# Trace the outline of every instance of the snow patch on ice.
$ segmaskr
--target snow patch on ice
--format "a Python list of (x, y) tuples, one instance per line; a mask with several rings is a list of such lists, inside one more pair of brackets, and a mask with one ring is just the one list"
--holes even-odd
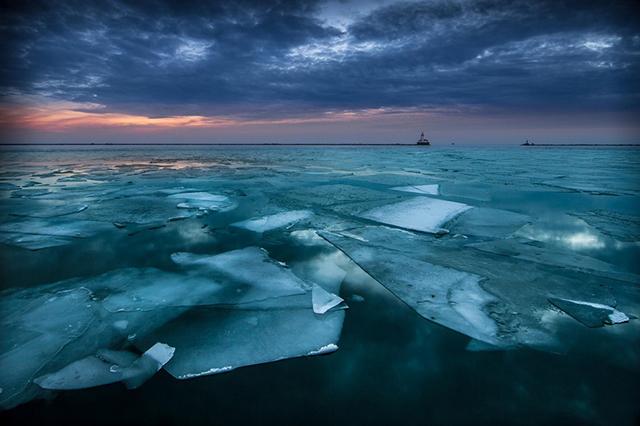
[(386, 205), (372, 209), (361, 214), (361, 217), (382, 223), (397, 226), (402, 228), (432, 233), (436, 233), (442, 231), (442, 226), (456, 216), (472, 207), (462, 203), (424, 197), (417, 197), (412, 199), (393, 204)]
[(188, 379), (203, 376), (221, 373), (233, 370), (235, 368), (231, 366), (223, 366), (225, 367), (220, 367), (212, 368), (206, 371), (204, 371), (200, 373), (191, 373), (182, 375), (177, 377), (179, 379)]
[(181, 200), (177, 205), (178, 208), (189, 209), (193, 209), (215, 211), (228, 211), (234, 209), (237, 204), (227, 197), (223, 195), (213, 194), (206, 192), (186, 192), (182, 193), (172, 194), (166, 198)]
[(338, 346), (335, 344), (330, 344), (323, 346), (316, 350), (310, 351), (307, 355), (311, 356), (315, 355), (319, 355), (334, 352), (338, 350)]

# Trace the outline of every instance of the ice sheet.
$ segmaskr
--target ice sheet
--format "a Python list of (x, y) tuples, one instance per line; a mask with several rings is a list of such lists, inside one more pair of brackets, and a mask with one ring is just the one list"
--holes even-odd
[(356, 240), (327, 233), (321, 233), (322, 236), (342, 250), (369, 274), (423, 317), (487, 343), (504, 346), (508, 342), (500, 341), (495, 321), (488, 315), (488, 305), (495, 301), (494, 297), (485, 291), (480, 285), (480, 276), (436, 265), (408, 257), (402, 253), (380, 247), (372, 247)]
[(243, 303), (275, 297), (286, 296), (305, 293), (309, 286), (303, 281), (286, 268), (269, 258), (265, 251), (257, 247), (250, 247), (242, 249), (235, 250), (212, 256), (186, 253), (176, 253), (172, 255), (172, 260), (183, 267), (191, 269), (193, 273), (211, 277), (218, 277), (226, 293), (220, 295), (220, 300), (229, 303)]
[(175, 357), (164, 367), (174, 378), (183, 379), (225, 372), (239, 367), (322, 353), (327, 346), (338, 344), (345, 311), (337, 310), (329, 312), (324, 315), (317, 315), (310, 309), (239, 310), (224, 310), (204, 308), (190, 311), (178, 320), (166, 325), (149, 336), (147, 340), (151, 341), (159, 339), (176, 348)]
[(361, 217), (383, 223), (407, 229), (431, 233), (437, 233), (442, 230), (442, 226), (459, 214), (471, 208), (470, 206), (460, 203), (425, 197), (417, 197), (406, 201), (375, 208), (360, 214)]

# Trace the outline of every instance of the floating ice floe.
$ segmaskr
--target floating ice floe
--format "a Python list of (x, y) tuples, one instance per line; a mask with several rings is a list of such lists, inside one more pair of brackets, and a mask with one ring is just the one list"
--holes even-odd
[(583, 301), (558, 298), (548, 298), (551, 303), (581, 323), (588, 327), (601, 327), (606, 324), (617, 324), (629, 321), (629, 317), (624, 313), (610, 306), (597, 303)]
[(429, 195), (439, 195), (439, 184), (427, 184), (425, 185), (417, 185), (403, 186), (395, 187), (391, 188), (392, 190), (422, 194)]
[(324, 314), (331, 309), (343, 302), (342, 298), (332, 293), (328, 292), (321, 287), (314, 283), (312, 290), (312, 295), (313, 311), (317, 314)]
[(412, 199), (393, 204), (377, 207), (360, 214), (361, 217), (382, 223), (400, 227), (407, 229), (431, 233), (437, 233), (442, 231), (442, 226), (449, 221), (464, 211), (471, 209), (471, 206), (461, 203), (425, 197), (417, 197)]
[(183, 192), (169, 195), (168, 198), (172, 199), (181, 200), (177, 205), (178, 208), (189, 209), (193, 209), (213, 211), (228, 211), (233, 209), (236, 207), (236, 203), (228, 197), (223, 195), (213, 194), (206, 192)]
[(191, 310), (178, 319), (155, 331), (142, 343), (160, 338), (176, 348), (176, 352), (172, 360), (164, 367), (170, 374), (179, 379), (183, 379), (226, 372), (239, 367), (275, 361), (289, 358), (314, 355), (337, 349), (337, 343), (339, 339), (345, 314), (344, 310), (334, 310), (318, 316), (310, 309), (234, 310), (202, 308)]
[(408, 257), (402, 253), (380, 247), (371, 247), (355, 240), (328, 233), (321, 233), (322, 236), (342, 250), (369, 274), (404, 302), (425, 318), (487, 343), (497, 345), (506, 343), (499, 340), (496, 323), (489, 315), (488, 305), (496, 301), (495, 297), (485, 291), (480, 285), (480, 276), (436, 265)]
[(297, 210), (293, 211), (283, 212), (262, 217), (254, 218), (239, 222), (233, 223), (232, 226), (242, 228), (256, 232), (265, 232), (295, 224), (295, 223), (308, 218), (312, 215), (312, 212), (305, 210)]
[(43, 389), (56, 390), (62, 390), (83, 389), (123, 381), (128, 388), (132, 389), (138, 387), (163, 367), (173, 356), (175, 349), (162, 343), (157, 343), (140, 356), (128, 351), (121, 351), (101, 350), (95, 355), (81, 359), (70, 364), (58, 371), (37, 378), (33, 381)]

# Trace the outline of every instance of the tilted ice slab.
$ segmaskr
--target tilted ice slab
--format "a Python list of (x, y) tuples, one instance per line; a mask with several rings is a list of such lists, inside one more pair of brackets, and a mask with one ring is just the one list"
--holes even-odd
[(314, 283), (312, 290), (312, 295), (313, 311), (317, 314), (324, 314), (331, 309), (343, 302), (342, 298), (332, 293), (328, 292), (321, 287)]
[(403, 186), (395, 187), (391, 188), (392, 190), (422, 194), (429, 195), (439, 195), (439, 184), (428, 184), (426, 185), (417, 185)]
[(437, 233), (441, 231), (443, 225), (461, 213), (471, 208), (471, 207), (465, 204), (449, 201), (425, 197), (417, 197), (412, 199), (371, 209), (359, 215), (361, 217), (382, 223), (400, 227), (407, 229), (431, 233)]
[(288, 269), (270, 259), (263, 249), (256, 247), (249, 247), (214, 255), (202, 255), (187, 253), (174, 253), (171, 257), (174, 262), (190, 270), (192, 274), (203, 275), (211, 278), (215, 276), (224, 288), (216, 296), (219, 304), (237, 304), (277, 297), (287, 296), (306, 293), (309, 286)]
[(78, 360), (55, 372), (37, 378), (33, 381), (43, 389), (56, 390), (62, 390), (83, 389), (123, 381), (128, 388), (132, 389), (138, 387), (163, 367), (173, 356), (175, 349), (163, 343), (157, 343), (140, 356), (128, 351), (119, 351), (103, 350), (94, 355)]
[(474, 338), (493, 345), (503, 345), (497, 334), (498, 330), (494, 321), (488, 314), (488, 305), (496, 300), (480, 286), (480, 276), (436, 265), (408, 257), (404, 253), (379, 247), (372, 247), (357, 240), (325, 232), (320, 234), (342, 251), (374, 278), (404, 302), (425, 318)]
[(191, 310), (176, 320), (162, 327), (152, 334), (139, 345), (159, 339), (176, 348), (175, 355), (164, 368), (174, 377), (181, 379), (226, 372), (239, 367), (270, 362), (289, 358), (327, 353), (336, 350), (345, 314), (343, 310), (335, 310), (322, 315), (317, 315), (309, 309), (236, 310), (202, 308)]
[(551, 303), (581, 323), (588, 327), (601, 327), (606, 324), (617, 324), (629, 321), (629, 317), (624, 313), (610, 306), (597, 303), (559, 298), (548, 298)]
[(296, 210), (292, 211), (278, 213), (262, 217), (254, 218), (234, 223), (231, 225), (234, 226), (256, 232), (265, 232), (276, 229), (295, 224), (295, 223), (308, 218), (312, 215), (312, 212), (305, 210)]
[(228, 197), (223, 195), (213, 194), (206, 192), (185, 192), (169, 195), (167, 198), (181, 200), (177, 205), (178, 208), (189, 209), (194, 209), (214, 211), (228, 211), (233, 209), (236, 207), (236, 203)]

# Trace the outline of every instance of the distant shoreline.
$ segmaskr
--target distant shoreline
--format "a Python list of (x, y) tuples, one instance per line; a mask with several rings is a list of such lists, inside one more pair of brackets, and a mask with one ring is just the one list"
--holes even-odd
[[(2, 143), (0, 146), (394, 146), (417, 147), (432, 148), (458, 146), (481, 146), (472, 144), (468, 145), (455, 145), (449, 144), (424, 146), (416, 144), (396, 143)], [(514, 147), (516, 146), (527, 147), (626, 147), (640, 147), (640, 144), (599, 144), (537, 144), (527, 145), (491, 144), (486, 146)]]

